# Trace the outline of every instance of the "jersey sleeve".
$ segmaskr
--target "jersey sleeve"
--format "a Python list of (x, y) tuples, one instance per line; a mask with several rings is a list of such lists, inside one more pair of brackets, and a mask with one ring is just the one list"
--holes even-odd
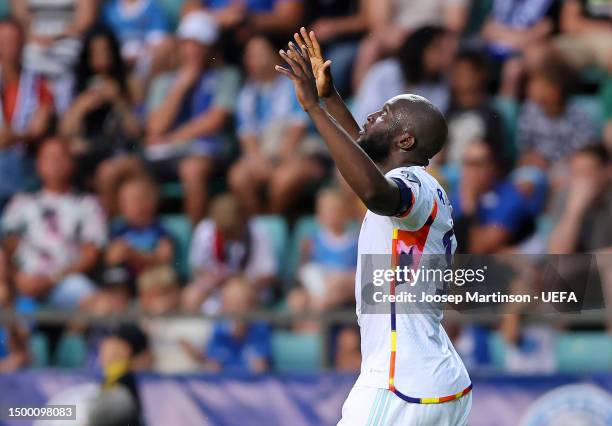
[(416, 174), (406, 168), (393, 170), (386, 176), (397, 185), (400, 195), (400, 201), (393, 216), (394, 219), (417, 225), (421, 220), (425, 220), (431, 209), (432, 197)]

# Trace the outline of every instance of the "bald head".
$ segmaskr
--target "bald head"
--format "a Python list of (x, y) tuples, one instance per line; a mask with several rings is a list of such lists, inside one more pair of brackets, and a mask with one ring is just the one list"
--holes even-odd
[(441, 112), (428, 100), (424, 97), (412, 94), (406, 94), (394, 97), (387, 102), (394, 111), (394, 116), (396, 123), (397, 131), (411, 134), (415, 140), (415, 153), (420, 153), (428, 160), (438, 153), (445, 143), (447, 136), (447, 124)]
[(411, 94), (406, 94), (389, 99), (380, 111), (370, 114), (358, 141), (360, 145), (373, 160), (380, 164), (387, 162), (392, 157), (392, 163), (402, 164), (407, 163), (421, 164), (426, 165), (431, 158), (439, 152), (445, 142), (447, 135), (447, 127), (444, 117), (436, 107), (424, 97)]

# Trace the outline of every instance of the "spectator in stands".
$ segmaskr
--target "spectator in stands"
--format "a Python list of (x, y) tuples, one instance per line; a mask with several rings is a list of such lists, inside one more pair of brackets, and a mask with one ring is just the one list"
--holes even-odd
[(117, 327), (100, 343), (99, 360), (102, 369), (104, 380), (100, 394), (89, 404), (87, 424), (98, 425), (104, 424), (117, 425), (142, 425), (142, 408), (136, 378), (134, 372), (142, 368), (142, 360), (148, 358), (149, 345), (147, 336), (137, 325), (124, 324)]
[(449, 89), (446, 80), (446, 74), (454, 54), (454, 49), (449, 40), (448, 33), (440, 27), (423, 27), (412, 32), (399, 49), (396, 56), (381, 61), (375, 64), (369, 69), (360, 86), (355, 98), (355, 117), (358, 123), (363, 123), (371, 112), (379, 110), (386, 101), (392, 97), (404, 93), (412, 93), (427, 97), (440, 111), (447, 111), (449, 103)]
[[(205, 321), (192, 318), (163, 318), (147, 318), (143, 325), (149, 337), (153, 358), (153, 363), (155, 370), (167, 373), (174, 373), (192, 371), (196, 370), (200, 367), (201, 349), (205, 344), (210, 333), (209, 324)], [(178, 278), (171, 266), (165, 265), (151, 268), (144, 271), (138, 279), (138, 290), (139, 306), (142, 312), (154, 316), (160, 316), (175, 313), (179, 310), (181, 298)]]
[[(266, 323), (255, 321), (249, 323), (239, 319), (218, 320), (215, 324), (212, 335), (205, 352), (203, 363), (205, 368), (216, 370), (243, 371), (249, 371), (259, 373), (266, 371), (270, 367), (271, 349), (271, 329)], [(257, 305), (256, 300), (256, 294), (247, 281), (235, 276), (223, 288), (221, 313), (228, 315), (240, 315), (253, 311)]]
[(500, 94), (510, 98), (518, 97), (521, 80), (527, 66), (526, 59), (522, 54), (528, 53), (529, 61), (542, 61), (540, 50), (546, 50), (543, 41), (554, 31), (557, 21), (558, 9), (556, 0), (535, 0), (526, 2), (521, 0), (494, 0), (491, 13), (482, 29), (482, 35), (488, 52), (495, 62), (503, 66), (501, 79)]
[(78, 56), (81, 46), (80, 38), (93, 24), (96, 18), (98, 0), (68, 0), (50, 1), (16, 0), (11, 2), (13, 14), (27, 31), (27, 42), (24, 53), (24, 68), (44, 74), (52, 79), (55, 104), (59, 112), (64, 112), (70, 102), (70, 93), (68, 89), (72, 77), (71, 70)]
[(353, 90), (359, 90), (371, 66), (378, 60), (390, 54), (395, 54), (400, 47), (405, 43), (407, 37), (422, 27), (434, 26), (443, 28), (451, 34), (460, 34), (464, 27), (468, 16), (468, 6), (466, 0), (432, 0), (428, 1), (406, 0), (377, 0), (367, 2), (366, 14), (369, 18), (369, 27), (370, 33), (361, 43), (353, 75)]
[(155, 0), (111, 0), (104, 3), (102, 10), (102, 19), (115, 33), (120, 42), (122, 56), (127, 63), (131, 65), (138, 76), (144, 80), (168, 67), (173, 45), (172, 41), (169, 35), (169, 27), (165, 13)]
[(302, 20), (303, 14), (302, 0), (248, 0), (244, 1), (226, 0), (188, 0), (186, 10), (203, 7), (211, 13), (223, 29), (232, 29), (238, 32), (238, 38), (244, 43), (253, 33), (262, 33), (284, 37), (292, 33), (298, 27)]
[(265, 229), (257, 222), (250, 218), (244, 207), (236, 197), (230, 194), (218, 196), (212, 203), (210, 218), (203, 220), (194, 230), (189, 256), (189, 260), (194, 280), (185, 290), (185, 305), (192, 310), (203, 310), (209, 313), (217, 312), (219, 308), (219, 290), (229, 278), (235, 275), (242, 275), (256, 290), (257, 298), (269, 298), (269, 291), (278, 268), (274, 250)]
[(26, 154), (27, 147), (35, 145), (48, 131), (53, 114), (53, 99), (50, 91), (44, 79), (35, 73), (22, 69), (21, 63), (23, 40), (23, 34), (18, 24), (13, 21), (0, 21), (0, 183), (0, 212), (12, 195), (23, 189), (24, 184), (27, 179)]
[(580, 106), (569, 102), (575, 77), (572, 69), (561, 60), (551, 60), (540, 66), (531, 73), (528, 84), (527, 100), (521, 109), (518, 120), (517, 145), (524, 163), (536, 165), (544, 169), (564, 158), (587, 143), (594, 137), (593, 130), (593, 123)]
[[(94, 301), (90, 307), (90, 312), (96, 315), (106, 316), (110, 315), (123, 313), (130, 308), (135, 293), (133, 279), (132, 275), (128, 269), (120, 266), (108, 267), (104, 269), (100, 283), (99, 290)], [(98, 327), (93, 327), (95, 335), (98, 330)]]
[(610, 220), (612, 213), (612, 191), (610, 170), (611, 166), (609, 154), (602, 145), (592, 145), (579, 150), (571, 157), (567, 186), (567, 190), (560, 193), (552, 209), (554, 228), (549, 239), (549, 252), (556, 254), (581, 253), (592, 253), (598, 250), (612, 248), (612, 224)]
[(134, 278), (142, 271), (155, 265), (170, 265), (174, 258), (174, 250), (172, 237), (158, 221), (156, 215), (158, 200), (157, 186), (149, 177), (142, 175), (126, 180), (119, 188), (119, 201), (121, 224), (116, 229), (112, 231), (109, 245), (106, 251), (106, 264), (112, 266), (125, 266), (130, 272)]
[[(10, 372), (18, 369), (28, 364), (30, 358), (28, 348), (29, 332), (27, 328), (13, 319), (7, 319), (0, 327), (0, 373)], [(11, 309), (15, 309), (18, 313), (25, 313), (18, 304), (15, 304), (15, 297), (14, 290), (10, 282), (9, 269), (8, 260), (4, 251), (0, 248), (0, 310), (3, 311)]]
[(327, 0), (311, 0), (306, 3), (306, 14), (305, 23), (308, 30), (314, 30), (319, 41), (322, 45), (326, 58), (332, 60), (333, 64), (331, 71), (335, 86), (344, 98), (350, 95), (352, 70), (356, 57), (360, 39), (364, 36), (368, 26), (368, 18), (367, 13), (368, 5), (373, 0), (340, 0), (331, 2)]
[[(244, 60), (248, 76), (247, 82), (240, 92), (237, 105), (237, 129), (242, 149), (242, 156), (232, 167), (229, 173), (229, 182), (232, 190), (252, 213), (259, 213), (266, 210), (274, 213), (282, 213), (293, 204), (305, 185), (322, 180), (325, 174), (325, 168), (320, 159), (325, 147), (317, 137), (307, 135), (308, 119), (299, 106), (290, 80), (275, 71), (274, 66), (279, 56), (269, 39), (262, 36), (256, 36), (249, 41), (246, 47)], [(268, 200), (265, 204), (266, 209), (262, 208), (262, 192), (267, 186)]]
[(563, 33), (556, 41), (557, 46), (574, 67), (582, 68), (592, 65), (596, 65), (602, 68), (612, 69), (612, 53), (610, 49), (608, 40), (612, 39), (612, 4), (608, 1), (586, 0), (564, 0), (561, 9), (560, 26)]
[(345, 327), (339, 331), (336, 337), (336, 349), (334, 359), (334, 367), (340, 371), (351, 372), (356, 372), (360, 370), (361, 362), (360, 340), (359, 331), (353, 327)]
[[(533, 232), (535, 216), (539, 213), (533, 206), (537, 204), (541, 208), (543, 199), (538, 203), (533, 199), (524, 195), (510, 180), (504, 179), (504, 166), (498, 150), (490, 144), (482, 141), (474, 141), (467, 146), (463, 153), (461, 178), (458, 191), (451, 197), (455, 224), (454, 228), (459, 245), (457, 250), (461, 253), (495, 253), (521, 241)], [(540, 192), (534, 192), (533, 197), (541, 197)]]
[(459, 167), (464, 150), (469, 143), (475, 140), (487, 140), (495, 145), (495, 149), (505, 153), (509, 151), (504, 139), (504, 127), (499, 112), (495, 109), (487, 92), (489, 80), (489, 66), (486, 56), (473, 50), (466, 50), (458, 54), (453, 61), (450, 77), (451, 95), (450, 106), (446, 114), (449, 131), (448, 139), (444, 154), (446, 162), (453, 166)]
[(178, 310), (180, 301), (180, 289), (177, 275), (169, 265), (158, 265), (145, 270), (139, 277), (137, 283), (139, 308), (145, 313), (153, 315), (160, 315), (174, 313)]
[(302, 242), (302, 265), (299, 270), (298, 275), (301, 283), (307, 291), (311, 300), (310, 309), (319, 310), (325, 310), (340, 306), (351, 301), (354, 297), (355, 270), (357, 262), (357, 234), (356, 229), (351, 229), (350, 204), (343, 193), (335, 189), (325, 189), (317, 196), (316, 210), (317, 226), (313, 233)]
[(180, 53), (181, 65), (175, 74), (160, 76), (155, 80), (149, 93), (147, 127), (148, 134), (146, 155), (149, 161), (151, 170), (159, 180), (180, 178), (185, 194), (185, 211), (195, 225), (204, 215), (208, 189), (207, 183), (213, 171), (213, 166), (227, 149), (224, 131), (230, 123), (239, 86), (239, 75), (235, 69), (216, 66), (212, 48), (218, 37), (217, 25), (211, 16), (201, 11), (194, 11), (184, 17), (179, 26), (177, 33), (180, 40)]
[(83, 305), (95, 292), (95, 286), (87, 275), (92, 272), (97, 263), (100, 251), (106, 241), (106, 224), (103, 210), (94, 197), (73, 192), (71, 185), (73, 159), (65, 141), (55, 137), (43, 142), (37, 155), (37, 168), (42, 184), (42, 190), (32, 194), (18, 194), (11, 201), (2, 218), (2, 230), (7, 237), (5, 243), (15, 271), (14, 279), (19, 294), (44, 302), (54, 307), (69, 309)]
[[(117, 153), (132, 149), (141, 132), (139, 120), (133, 112), (132, 96), (125, 66), (121, 57), (117, 40), (111, 31), (102, 27), (97, 27), (88, 32), (84, 38), (82, 51), (75, 69), (75, 98), (70, 107), (61, 118), (59, 129), (62, 136), (69, 141), (71, 150), (77, 161), (76, 182), (90, 182), (99, 164)], [(108, 194), (102, 192), (103, 199), (108, 198)]]

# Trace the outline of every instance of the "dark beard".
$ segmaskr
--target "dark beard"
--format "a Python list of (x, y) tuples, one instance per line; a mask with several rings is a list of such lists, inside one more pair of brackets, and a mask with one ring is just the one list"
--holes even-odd
[(389, 157), (391, 145), (385, 141), (381, 138), (370, 135), (364, 135), (358, 140), (358, 144), (370, 158), (374, 162), (378, 164), (382, 163)]

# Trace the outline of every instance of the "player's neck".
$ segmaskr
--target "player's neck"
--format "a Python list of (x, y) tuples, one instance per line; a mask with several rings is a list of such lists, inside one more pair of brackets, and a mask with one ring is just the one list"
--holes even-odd
[(428, 161), (418, 161), (413, 159), (399, 158), (401, 159), (395, 158), (388, 158), (387, 160), (376, 164), (382, 172), (385, 173), (397, 168), (402, 167), (420, 166), (424, 167), (428, 165)]

